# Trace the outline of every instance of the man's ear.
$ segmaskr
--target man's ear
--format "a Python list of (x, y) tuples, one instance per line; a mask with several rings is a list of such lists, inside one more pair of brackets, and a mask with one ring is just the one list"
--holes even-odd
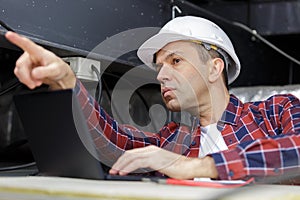
[(209, 74), (208, 79), (210, 83), (212, 83), (219, 79), (222, 75), (222, 72), (224, 68), (224, 63), (222, 59), (220, 58), (215, 58), (211, 60), (211, 64), (209, 68)]

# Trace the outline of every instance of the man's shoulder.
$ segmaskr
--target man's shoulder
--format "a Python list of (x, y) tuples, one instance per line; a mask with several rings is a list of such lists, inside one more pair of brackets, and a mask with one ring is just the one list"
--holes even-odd
[(266, 106), (282, 105), (289, 104), (289, 103), (296, 104), (300, 105), (300, 101), (299, 100), (295, 95), (288, 93), (286, 94), (276, 94), (272, 95), (265, 99), (260, 101), (248, 102), (245, 103), (245, 105), (260, 105), (264, 104)]
[(266, 101), (274, 101), (278, 102), (279, 100), (279, 102), (284, 101), (282, 102), (291, 101), (298, 100), (299, 102), (299, 100), (295, 95), (288, 93), (286, 94), (276, 94), (272, 95), (265, 100)]

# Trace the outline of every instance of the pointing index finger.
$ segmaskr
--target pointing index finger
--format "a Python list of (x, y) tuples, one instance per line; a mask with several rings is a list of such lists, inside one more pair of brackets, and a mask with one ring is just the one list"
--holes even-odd
[(22, 50), (27, 52), (29, 55), (38, 56), (40, 53), (41, 47), (36, 44), (32, 41), (27, 38), (20, 35), (16, 33), (9, 31), (4, 36), (12, 43), (16, 45), (22, 49)]

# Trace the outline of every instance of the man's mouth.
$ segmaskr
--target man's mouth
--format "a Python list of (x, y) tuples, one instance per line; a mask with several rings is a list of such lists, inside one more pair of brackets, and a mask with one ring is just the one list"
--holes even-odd
[(166, 87), (162, 89), (162, 96), (166, 98), (166, 97), (172, 95), (170, 93), (175, 89), (171, 88)]

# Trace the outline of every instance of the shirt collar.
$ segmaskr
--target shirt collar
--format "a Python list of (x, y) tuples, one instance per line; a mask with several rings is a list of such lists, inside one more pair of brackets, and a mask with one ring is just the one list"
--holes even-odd
[(218, 125), (221, 125), (225, 123), (228, 123), (232, 125), (236, 125), (237, 124), (237, 120), (240, 118), (243, 106), (243, 103), (235, 96), (231, 94), (230, 97), (229, 103), (228, 103), (227, 107), (223, 113), (221, 118), (218, 123)]
[(200, 121), (198, 117), (192, 116), (190, 117), (191, 123), (190, 128), (191, 126), (191, 132), (194, 132), (194, 129), (195, 131), (200, 124)]
[[(230, 97), (229, 103), (228, 103), (227, 107), (223, 113), (221, 118), (218, 122), (217, 125), (217, 129), (220, 131), (222, 131), (225, 123), (233, 125), (236, 125), (241, 115), (242, 109), (244, 105), (243, 102), (238, 99), (235, 95), (231, 94)], [(193, 116), (192, 115), (190, 119), (191, 121), (191, 125), (190, 125), (192, 132), (200, 125), (200, 121), (198, 117)]]

